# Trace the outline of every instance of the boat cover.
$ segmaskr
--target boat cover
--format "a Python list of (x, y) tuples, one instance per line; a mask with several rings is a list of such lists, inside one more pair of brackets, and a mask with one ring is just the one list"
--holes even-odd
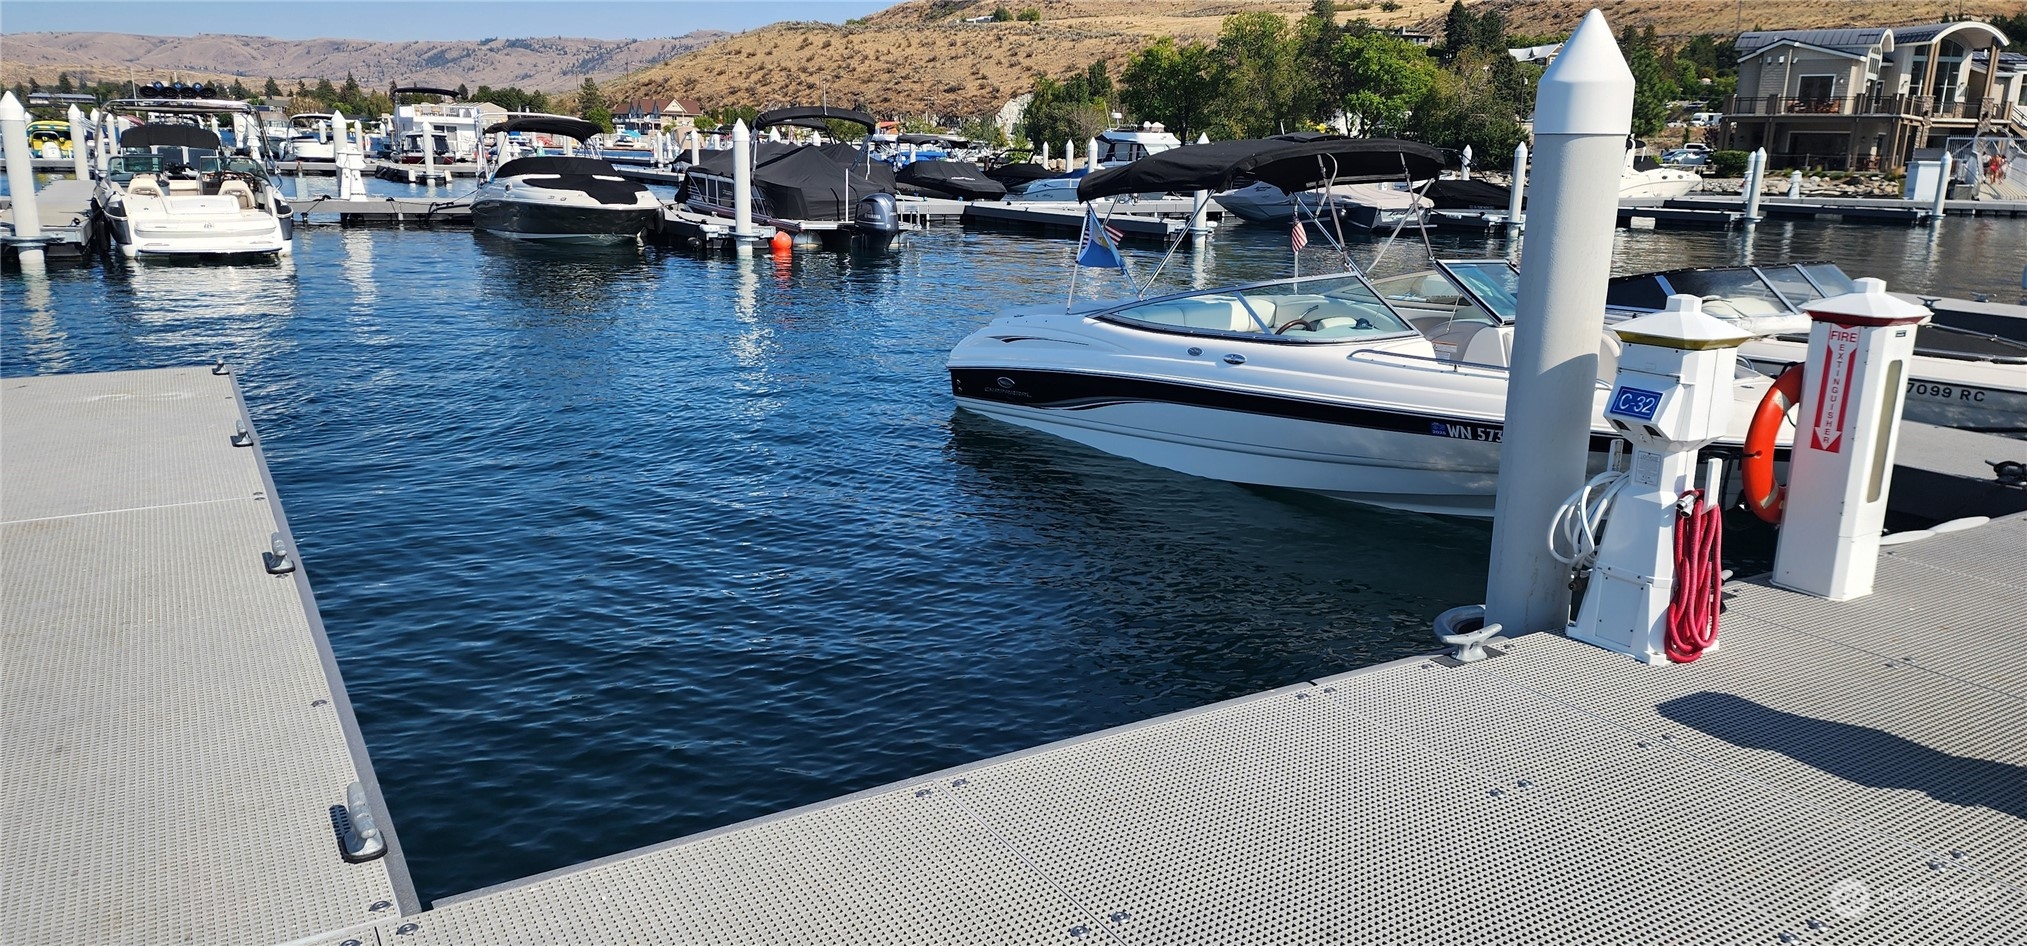
[(635, 195), (647, 189), (645, 185), (631, 180), (617, 179), (617, 172), (609, 163), (596, 159), (568, 156), (529, 156), (512, 160), (501, 166), (494, 176), (496, 180), (521, 176), (523, 185), (547, 189), (579, 191), (602, 203), (631, 205), (635, 202)]
[(581, 119), (562, 116), (527, 116), (493, 124), (485, 128), (483, 134), (489, 136), (501, 132), (522, 132), (565, 136), (580, 141), (585, 141), (604, 132), (601, 126)]
[(151, 123), (134, 126), (120, 133), (119, 144), (124, 148), (173, 147), (216, 150), (221, 146), (219, 137), (207, 129), (194, 125), (167, 123)]
[(1036, 163), (1025, 162), (1002, 165), (986, 170), (985, 175), (1009, 188), (1029, 181), (1056, 177), (1060, 174)]
[(1428, 145), (1392, 139), (1360, 139), (1320, 137), (1303, 140), (1292, 138), (1246, 139), (1188, 145), (1151, 155), (1123, 166), (1100, 170), (1087, 176), (1078, 186), (1078, 200), (1087, 201), (1125, 193), (1155, 193), (1229, 189), (1238, 177), (1264, 181), (1290, 193), (1331, 183), (1352, 183), (1431, 178), (1443, 168), (1440, 151)]
[(965, 161), (943, 160), (919, 160), (902, 167), (895, 175), (898, 186), (914, 188), (929, 196), (948, 197), (964, 200), (996, 200), (1005, 196), (1007, 189), (1003, 184), (990, 178), (975, 164)]
[(1510, 188), (1477, 180), (1444, 179), (1431, 182), (1424, 194), (1437, 209), (1493, 209), (1504, 211), (1509, 207)]
[[(815, 147), (779, 142), (753, 142), (753, 186), (767, 202), (769, 215), (786, 220), (849, 221), (858, 199), (873, 193), (893, 193), (895, 185), (894, 170), (883, 162), (858, 160), (859, 150), (848, 145)], [(705, 151), (695, 170), (728, 179), (734, 176), (732, 149)], [(677, 194), (678, 202), (689, 199), (688, 182)]]
[(752, 127), (757, 130), (776, 125), (790, 124), (821, 129), (825, 128), (827, 120), (840, 120), (860, 125), (870, 130), (877, 128), (877, 120), (869, 114), (862, 111), (824, 106), (798, 106), (771, 110), (757, 115)]

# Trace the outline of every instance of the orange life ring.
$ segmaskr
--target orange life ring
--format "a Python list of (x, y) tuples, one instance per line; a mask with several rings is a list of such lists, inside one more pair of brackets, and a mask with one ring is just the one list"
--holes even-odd
[(1774, 457), (1778, 435), (1789, 414), (1799, 404), (1803, 379), (1803, 366), (1795, 364), (1787, 367), (1778, 377), (1758, 405), (1745, 440), (1741, 469), (1743, 497), (1749, 508), (1761, 519), (1772, 524), (1779, 524), (1783, 517), (1785, 487), (1774, 479)]

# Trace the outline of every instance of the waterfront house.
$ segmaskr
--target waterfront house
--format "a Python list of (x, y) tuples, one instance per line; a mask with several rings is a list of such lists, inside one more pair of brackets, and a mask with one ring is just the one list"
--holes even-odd
[(1800, 168), (1900, 170), (1916, 149), (1943, 146), (1948, 138), (1982, 134), (2027, 136), (2027, 110), (2017, 64), (2008, 79), (2008, 58), (2001, 56), (1998, 70), (1985, 65), (2010, 39), (1987, 23), (1968, 20), (1907, 26), (1746, 32), (1736, 41), (1740, 58), (1738, 92), (1727, 105), (1722, 126), (1723, 148), (1742, 150), (1766, 147), (1773, 169)]

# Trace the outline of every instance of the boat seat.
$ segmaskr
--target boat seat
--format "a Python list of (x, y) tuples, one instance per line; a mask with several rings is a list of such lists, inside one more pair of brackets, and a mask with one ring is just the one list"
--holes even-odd
[(145, 196), (162, 197), (164, 193), (158, 179), (154, 175), (144, 174), (138, 174), (127, 183), (126, 191), (129, 196)]
[(1510, 367), (1512, 353), (1513, 325), (1491, 326), (1487, 325), (1472, 333), (1459, 349), (1458, 361), (1475, 364)]
[(234, 179), (228, 179), (221, 183), (218, 190), (218, 196), (228, 196), (236, 198), (241, 210), (253, 210), (256, 205), (252, 190), (245, 181)]
[(170, 194), (202, 194), (202, 182), (194, 179), (173, 178), (167, 183), (167, 189)]
[(1144, 322), (1188, 328), (1196, 328), (1240, 332), (1256, 332), (1259, 328), (1234, 296), (1214, 297), (1188, 298), (1136, 307), (1120, 312), (1121, 316)]

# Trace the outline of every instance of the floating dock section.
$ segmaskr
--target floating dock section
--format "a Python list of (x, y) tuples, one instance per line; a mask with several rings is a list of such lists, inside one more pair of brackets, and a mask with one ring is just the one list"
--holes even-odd
[[(10, 902), (0, 914), (0, 942), (12, 944), (280, 943), (349, 929), (416, 910), (416, 900), (309, 589), (259, 448), (237, 433), (248, 421), (231, 376), (198, 369), (0, 379), (0, 655), (0, 824), (0, 881)], [(377, 815), (388, 853), (356, 864), (344, 859), (336, 824), (352, 817), (347, 798), (355, 782)], [(287, 562), (271, 562), (277, 533)]]
[(1833, 603), (1749, 580), (1728, 583), (1720, 647), (1693, 664), (1650, 666), (1546, 632), (1517, 637), (1476, 663), (1436, 656), (1386, 663), (992, 759), (411, 909), (397, 845), (380, 861), (344, 863), (331, 828), (349, 781), (373, 782), (301, 570), (275, 575), (262, 562), (270, 530), (287, 531), (257, 449), (232, 443), (244, 414), (229, 379), (198, 370), (4, 380), (4, 652), (0, 872), (11, 899), (0, 933), (6, 943), (218, 942), (401, 946), (464, 943), (944, 943), (1639, 942), (1862, 943), (2017, 941), (2027, 898), (2027, 690), (2017, 659), (2027, 643), (2027, 517), (2006, 518), (1889, 548), (1871, 597)]

